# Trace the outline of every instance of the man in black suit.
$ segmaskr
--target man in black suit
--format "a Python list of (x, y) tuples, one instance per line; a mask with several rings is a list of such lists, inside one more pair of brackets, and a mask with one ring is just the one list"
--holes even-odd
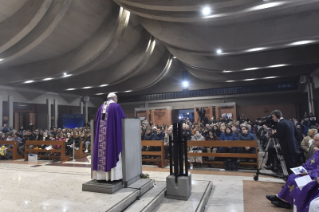
[(277, 129), (272, 131), (272, 133), (274, 137), (279, 139), (279, 145), (280, 143), (282, 153), (284, 158), (288, 173), (290, 174), (293, 172), (289, 169), (297, 166), (297, 159), (298, 155), (297, 153), (299, 149), (298, 148), (298, 144), (296, 138), (298, 135), (298, 133), (294, 124), (290, 121), (283, 118), (281, 111), (277, 110), (273, 110), (275, 111), (271, 112), (272, 119), (274, 122), (278, 122), (277, 127)]

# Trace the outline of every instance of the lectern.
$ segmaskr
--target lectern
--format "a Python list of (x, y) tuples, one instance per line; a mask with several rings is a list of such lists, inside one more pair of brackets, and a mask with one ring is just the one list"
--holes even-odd
[[(122, 181), (109, 181), (99, 182), (93, 179), (90, 181), (82, 184), (82, 190), (87, 191), (112, 194), (113, 193), (124, 187), (127, 187), (139, 179), (142, 172), (141, 146), (140, 121), (140, 119), (122, 119), (122, 144), (123, 148), (121, 153), (122, 157), (122, 170), (123, 176)], [(91, 120), (91, 134), (94, 135), (94, 122), (95, 121)], [(94, 140), (95, 139), (91, 139), (91, 154), (93, 154)], [(91, 167), (91, 173), (92, 171), (92, 165)], [(93, 158), (93, 155), (90, 157)]]

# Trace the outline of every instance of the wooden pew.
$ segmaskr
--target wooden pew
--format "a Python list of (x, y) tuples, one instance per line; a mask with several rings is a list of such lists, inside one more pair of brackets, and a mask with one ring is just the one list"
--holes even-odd
[(74, 159), (78, 159), (83, 158), (87, 156), (87, 154), (83, 152), (83, 146), (82, 139), (80, 143), (80, 148), (78, 150), (74, 150)]
[(143, 147), (146, 146), (148, 146), (161, 147), (161, 151), (142, 151), (142, 155), (160, 157), (160, 159), (147, 159), (145, 158), (141, 160), (144, 162), (158, 162), (160, 161), (162, 165), (162, 167), (163, 169), (166, 165), (167, 167), (168, 162), (169, 161), (165, 160), (164, 145), (164, 141), (158, 140), (142, 140), (141, 142)]
[[(51, 155), (50, 156), (44, 155), (40, 155), (40, 157), (51, 158), (60, 158), (61, 162), (69, 161), (70, 159), (70, 157), (65, 154), (66, 149), (65, 148), (65, 141), (53, 141), (47, 140), (49, 141), (33, 140), (27, 140), (25, 146), (25, 161), (29, 160), (28, 159), (28, 154), (31, 153), (38, 154), (39, 152), (44, 153), (60, 153), (60, 155), (59, 156)], [(61, 149), (53, 149), (49, 150), (43, 149), (29, 149), (29, 146), (32, 145), (35, 147), (42, 144), (49, 145), (53, 145), (51, 146), (57, 145), (61, 145)]]
[[(215, 140), (211, 141), (188, 141), (187, 144), (188, 147), (196, 146), (201, 147), (232, 147), (252, 147), (256, 148), (256, 154), (244, 153), (188, 153), (188, 156), (194, 156), (213, 157), (236, 158), (243, 158), (256, 159), (256, 162), (240, 162), (239, 166), (240, 165), (244, 165), (255, 166), (257, 169), (258, 163), (258, 145), (256, 140), (244, 140), (226, 141)], [(223, 161), (203, 161), (203, 164), (217, 164), (221, 167), (225, 167)]]
[(18, 153), (18, 141), (0, 141), (0, 146), (5, 145), (3, 144), (8, 145), (12, 145), (14, 146), (10, 149), (7, 149), (8, 152), (12, 152), (12, 160), (23, 159), (23, 156)]

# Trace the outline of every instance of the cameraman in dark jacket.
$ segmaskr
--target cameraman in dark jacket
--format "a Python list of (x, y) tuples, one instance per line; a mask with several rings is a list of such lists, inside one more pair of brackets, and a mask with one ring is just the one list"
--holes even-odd
[(279, 145), (280, 143), (282, 153), (284, 158), (288, 173), (290, 174), (293, 172), (289, 169), (297, 166), (298, 150), (298, 146), (296, 138), (298, 136), (296, 128), (294, 124), (290, 121), (283, 118), (282, 112), (278, 110), (273, 110), (275, 111), (271, 112), (272, 119), (274, 122), (278, 122), (276, 129), (272, 129), (272, 135), (273, 133), (274, 137), (279, 139)]

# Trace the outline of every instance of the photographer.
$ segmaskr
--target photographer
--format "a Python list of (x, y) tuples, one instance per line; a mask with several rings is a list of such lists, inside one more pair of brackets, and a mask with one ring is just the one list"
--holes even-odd
[(272, 119), (274, 122), (278, 122), (276, 129), (271, 130), (274, 137), (279, 139), (279, 143), (281, 147), (281, 151), (287, 168), (288, 173), (290, 174), (293, 172), (289, 169), (297, 166), (298, 150), (298, 146), (297, 141), (295, 137), (298, 136), (296, 128), (294, 124), (290, 121), (283, 118), (281, 111), (277, 110), (274, 110), (271, 114)]

